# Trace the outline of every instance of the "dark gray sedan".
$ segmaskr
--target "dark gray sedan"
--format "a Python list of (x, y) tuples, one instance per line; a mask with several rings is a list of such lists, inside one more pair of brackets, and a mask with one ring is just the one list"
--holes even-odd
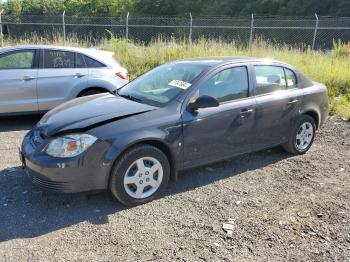
[(328, 116), (328, 99), (326, 86), (311, 81), (290, 65), (276, 61), (252, 58), (220, 58), (189, 59), (167, 63), (152, 70), (120, 89), (115, 95), (105, 94), (79, 98), (63, 104), (48, 112), (32, 130), (25, 136), (21, 149), (21, 158), (26, 171), (31, 175), (34, 183), (49, 190), (67, 193), (110, 189), (114, 196), (125, 205), (136, 205), (154, 200), (167, 185), (170, 178), (175, 180), (179, 171), (233, 157), (237, 155), (281, 145), (291, 154), (304, 154), (312, 146), (316, 129), (322, 126)]

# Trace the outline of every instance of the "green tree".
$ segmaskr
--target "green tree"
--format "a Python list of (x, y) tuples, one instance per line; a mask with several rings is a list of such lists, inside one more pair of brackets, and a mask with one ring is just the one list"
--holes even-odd
[(137, 0), (134, 5), (134, 10), (137, 15), (154, 16), (173, 16), (178, 14), (177, 11), (177, 4), (179, 4), (172, 0)]
[(4, 4), (3, 5), (4, 8), (7, 14), (18, 15), (20, 15), (22, 12), (22, 1), (20, 0), (10, 0)]
[(317, 12), (320, 15), (350, 16), (350, 0), (249, 0), (191, 0), (187, 1), (173, 0), (9, 0), (3, 4), (6, 13), (18, 15), (23, 14), (34, 14), (38, 15), (53, 14), (60, 14), (65, 10), (68, 15), (91, 16), (112, 16), (124, 14), (128, 11), (137, 16), (187, 16), (190, 11), (195, 16), (231, 16), (248, 15), (252, 13), (266, 15), (280, 15), (297, 16), (312, 15)]

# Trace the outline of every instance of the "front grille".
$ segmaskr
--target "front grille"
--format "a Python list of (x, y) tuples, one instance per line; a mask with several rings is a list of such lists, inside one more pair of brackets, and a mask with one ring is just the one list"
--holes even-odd
[(69, 187), (67, 183), (63, 182), (50, 181), (50, 180), (37, 176), (32, 176), (32, 180), (33, 184), (50, 191), (56, 192), (60, 192), (69, 190)]

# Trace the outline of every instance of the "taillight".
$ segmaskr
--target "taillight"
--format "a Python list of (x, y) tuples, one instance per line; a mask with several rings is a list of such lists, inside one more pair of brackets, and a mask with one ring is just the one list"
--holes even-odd
[(124, 80), (129, 80), (128, 75), (128, 73), (126, 72), (117, 72), (115, 75)]

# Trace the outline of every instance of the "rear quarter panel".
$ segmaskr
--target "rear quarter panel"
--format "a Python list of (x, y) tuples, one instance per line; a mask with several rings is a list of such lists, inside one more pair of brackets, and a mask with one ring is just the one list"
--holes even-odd
[(88, 78), (86, 86), (82, 86), (72, 89), (70, 95), (70, 99), (76, 98), (81, 91), (91, 88), (101, 88), (105, 89), (110, 92), (112, 92), (128, 83), (128, 81), (120, 79), (120, 78), (116, 76), (114, 72), (118, 72), (111, 68), (90, 68), (88, 72)]
[(107, 89), (110, 91), (112, 91), (125, 85), (128, 81), (122, 79), (115, 75), (118, 71), (117, 69), (111, 68), (93, 68), (89, 69), (89, 76), (88, 85), (91, 87), (102, 87)]
[(323, 125), (327, 118), (328, 117), (329, 109), (328, 94), (326, 86), (322, 84), (314, 82), (312, 86), (302, 88), (303, 94), (303, 99), (302, 104), (300, 109), (300, 113), (303, 114), (311, 111), (317, 113), (318, 117), (318, 121), (317, 126), (320, 127)]

